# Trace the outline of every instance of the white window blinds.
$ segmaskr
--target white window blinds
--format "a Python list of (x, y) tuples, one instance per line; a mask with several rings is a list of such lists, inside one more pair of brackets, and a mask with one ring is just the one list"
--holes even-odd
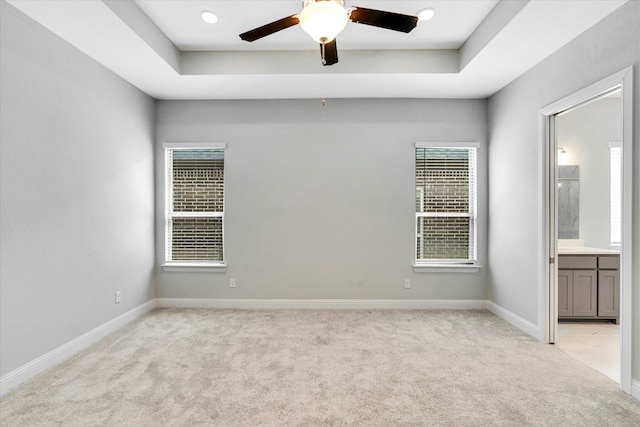
[(224, 205), (224, 145), (216, 144), (201, 144), (187, 145), (165, 145), (166, 179), (166, 262), (222, 263), (224, 259), (223, 237)]
[(461, 143), (455, 146), (449, 144), (441, 146), (437, 145), (416, 145), (415, 162), (416, 202), (416, 259), (418, 263), (430, 262), (473, 263), (476, 259), (476, 164), (476, 145), (470, 146)]

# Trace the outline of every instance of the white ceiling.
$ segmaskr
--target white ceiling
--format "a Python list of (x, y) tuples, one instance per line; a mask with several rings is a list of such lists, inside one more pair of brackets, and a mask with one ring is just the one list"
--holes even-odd
[[(434, 7), (437, 13), (431, 21), (419, 22), (417, 28), (408, 34), (352, 23), (338, 36), (339, 62), (331, 67), (321, 66), (319, 46), (297, 26), (250, 43), (240, 40), (238, 34), (272, 21), (298, 13), (301, 8), (301, 0), (82, 0), (7, 0), (14, 6), (149, 95), (159, 99), (363, 98), (372, 97), (445, 98), (483, 98), (491, 95), (589, 28), (629, 0), (479, 0), (415, 1), (348, 0), (345, 6), (358, 6), (415, 15), (423, 7)], [(202, 10), (212, 10), (221, 18), (217, 24), (204, 24), (199, 15)]]
[[(239, 34), (264, 24), (301, 12), (302, 0), (243, 1), (181, 0), (133, 0), (179, 49), (185, 51), (216, 50), (309, 50), (318, 51), (317, 44), (298, 26), (279, 32), (253, 43), (244, 42), (239, 39)], [(409, 34), (350, 23), (338, 37), (339, 49), (458, 49), (498, 2), (498, 0), (415, 1), (349, 0), (344, 6), (359, 6), (416, 16), (419, 10), (426, 6), (437, 9), (437, 19), (420, 24)], [(205, 23), (199, 16), (202, 10), (211, 10), (219, 16), (219, 22), (213, 25)]]

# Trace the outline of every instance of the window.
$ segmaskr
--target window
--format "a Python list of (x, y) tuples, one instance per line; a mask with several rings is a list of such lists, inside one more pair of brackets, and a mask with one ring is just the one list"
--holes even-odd
[(477, 163), (476, 158), (477, 144), (469, 143), (447, 143), (425, 144), (416, 144), (415, 159), (416, 205), (416, 265), (459, 264), (476, 264), (476, 173)]
[(619, 142), (611, 142), (610, 144), (610, 214), (611, 218), (610, 229), (610, 245), (616, 247), (621, 245), (621, 147)]
[(224, 144), (204, 143), (165, 143), (166, 181), (166, 245), (165, 256), (166, 266), (224, 266), (223, 230), (224, 224)]

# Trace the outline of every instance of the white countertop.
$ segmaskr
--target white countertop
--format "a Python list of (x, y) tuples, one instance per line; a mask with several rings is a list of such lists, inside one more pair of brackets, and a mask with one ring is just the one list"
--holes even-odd
[(558, 247), (558, 254), (561, 255), (610, 255), (608, 254), (615, 255), (621, 252), (618, 250), (605, 249), (580, 246), (575, 247)]

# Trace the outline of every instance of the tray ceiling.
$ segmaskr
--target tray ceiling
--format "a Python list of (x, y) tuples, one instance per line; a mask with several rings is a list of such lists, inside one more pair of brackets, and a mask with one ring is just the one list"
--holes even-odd
[[(490, 96), (624, 4), (627, 0), (506, 0), (391, 1), (373, 0), (347, 1), (345, 6), (357, 6), (413, 14), (426, 7), (437, 9), (433, 20), (421, 22), (409, 35), (350, 22), (338, 38), (339, 62), (329, 68), (321, 65), (318, 45), (297, 25), (252, 43), (241, 41), (238, 34), (271, 21), (298, 13), (302, 8), (300, 0), (234, 1), (196, 0), (6, 0), (12, 5), (149, 95), (159, 99), (266, 99), (289, 98), (484, 98)], [(211, 10), (219, 16), (218, 24), (207, 24), (199, 17), (202, 10)]]

